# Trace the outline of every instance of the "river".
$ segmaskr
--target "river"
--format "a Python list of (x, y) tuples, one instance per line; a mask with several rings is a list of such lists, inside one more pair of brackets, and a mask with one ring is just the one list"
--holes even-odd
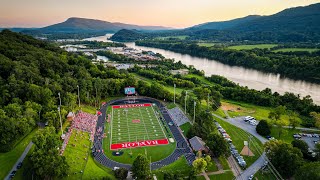
[[(217, 61), (205, 58), (200, 58), (184, 54), (178, 53), (171, 51), (155, 48), (140, 46), (135, 45), (135, 43), (124, 43), (129, 47), (146, 51), (151, 51), (162, 54), (164, 57), (172, 59), (179, 60), (184, 64), (189, 65), (193, 65), (197, 69), (204, 70), (206, 76), (209, 76), (213, 74), (223, 76), (230, 80), (239, 84), (239, 85), (246, 86), (250, 88), (258, 90), (262, 90), (266, 88), (270, 88), (273, 92), (277, 92), (283, 94), (286, 92), (291, 92), (302, 96), (310, 95), (316, 104), (320, 105), (320, 84), (318, 84), (300, 80), (295, 80), (287, 78), (280, 77), (280, 74), (268, 73), (242, 67), (223, 64)], [(106, 41), (110, 41), (106, 38), (111, 36), (109, 35), (92, 38), (89, 40)]]

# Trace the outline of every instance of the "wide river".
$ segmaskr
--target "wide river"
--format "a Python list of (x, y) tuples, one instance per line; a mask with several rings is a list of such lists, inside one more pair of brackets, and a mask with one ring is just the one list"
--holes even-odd
[[(227, 65), (211, 59), (204, 58), (200, 58), (184, 54), (178, 53), (171, 51), (155, 48), (140, 46), (135, 45), (135, 43), (125, 43), (129, 47), (146, 51), (151, 51), (162, 54), (165, 58), (175, 59), (176, 61), (180, 61), (184, 64), (189, 65), (193, 65), (197, 69), (204, 70), (206, 76), (209, 76), (213, 74), (223, 76), (243, 86), (247, 86), (254, 89), (258, 90), (262, 90), (266, 88), (270, 88), (273, 92), (277, 92), (284, 95), (284, 92), (292, 92), (296, 94), (300, 94), (302, 96), (310, 95), (316, 104), (320, 105), (320, 84), (312, 83), (300, 80), (295, 80), (287, 78), (280, 77), (280, 74), (267, 73), (255, 70), (237, 66), (233, 66)], [(110, 37), (110, 34), (105, 36), (95, 37), (87, 40), (108, 41), (106, 37)]]

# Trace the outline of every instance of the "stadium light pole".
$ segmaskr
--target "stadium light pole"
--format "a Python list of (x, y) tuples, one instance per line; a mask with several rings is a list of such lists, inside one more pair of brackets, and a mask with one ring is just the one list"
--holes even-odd
[(176, 84), (174, 84), (174, 105), (175, 103), (175, 92)]
[(77, 85), (78, 91), (78, 97), (79, 107), (80, 109), (80, 100), (79, 89), (79, 85)]
[(186, 91), (185, 98), (185, 115), (186, 113), (186, 106), (187, 94), (188, 91)]
[(62, 135), (61, 136), (63, 135), (62, 124), (61, 111), (61, 100), (60, 91), (58, 94), (60, 103), (58, 107), (59, 116), (60, 120), (61, 131)]
[(195, 111), (196, 105), (196, 101), (194, 101), (194, 113), (193, 124), (195, 121)]

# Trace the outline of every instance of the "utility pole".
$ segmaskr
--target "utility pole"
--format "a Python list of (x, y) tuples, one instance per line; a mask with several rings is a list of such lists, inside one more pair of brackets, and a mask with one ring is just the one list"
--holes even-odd
[(187, 96), (187, 92), (186, 90), (185, 99), (185, 114), (187, 114), (186, 111), (186, 104)]
[(250, 147), (250, 142), (252, 137), (253, 136), (249, 135), (248, 148), (248, 155), (249, 157)]
[(196, 101), (194, 101), (194, 114), (193, 123), (195, 123), (195, 111), (196, 105)]
[(174, 84), (174, 105), (175, 103), (175, 92), (176, 84)]
[(207, 101), (207, 105), (208, 111), (209, 113), (209, 94), (208, 92)]
[(60, 103), (58, 107), (58, 111), (60, 120), (61, 131), (62, 135), (61, 136), (63, 135), (62, 125), (61, 112), (61, 102), (60, 91), (58, 94)]
[(78, 97), (79, 107), (80, 109), (80, 100), (79, 89), (79, 85), (77, 85), (78, 91)]
[(97, 88), (95, 83), (96, 96), (96, 104), (98, 104), (97, 93)]

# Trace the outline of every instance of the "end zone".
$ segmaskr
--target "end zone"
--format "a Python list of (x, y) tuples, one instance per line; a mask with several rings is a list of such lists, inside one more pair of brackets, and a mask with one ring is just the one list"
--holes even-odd
[(140, 147), (149, 146), (153, 146), (164, 145), (169, 144), (168, 140), (166, 139), (161, 139), (157, 140), (149, 140), (134, 142), (128, 142), (116, 144), (111, 144), (111, 150), (123, 149), (130, 148)]

